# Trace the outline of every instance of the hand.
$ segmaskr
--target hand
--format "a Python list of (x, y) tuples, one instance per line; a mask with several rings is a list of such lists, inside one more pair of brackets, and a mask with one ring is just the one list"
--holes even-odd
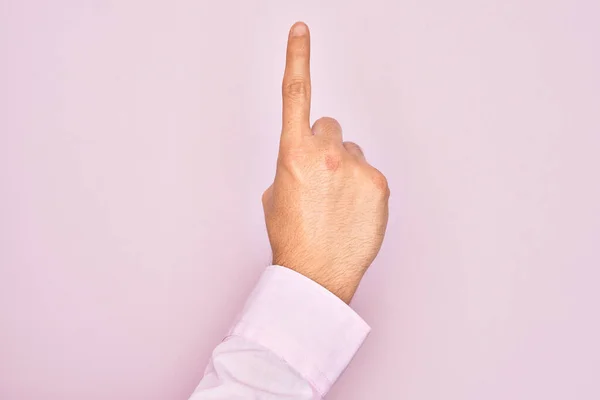
[(380, 250), (387, 224), (389, 191), (387, 181), (383, 174), (368, 164), (360, 147), (352, 142), (343, 142), (341, 125), (333, 118), (320, 118), (311, 128), (309, 119), (311, 96), (310, 69), (310, 39), (307, 25), (297, 22), (290, 31), (283, 84), (283, 123), (275, 181), (263, 194), (263, 204), (268, 233), (273, 253), (273, 264), (284, 266), (303, 274), (326, 288), (347, 303), (351, 300), (363, 275)]

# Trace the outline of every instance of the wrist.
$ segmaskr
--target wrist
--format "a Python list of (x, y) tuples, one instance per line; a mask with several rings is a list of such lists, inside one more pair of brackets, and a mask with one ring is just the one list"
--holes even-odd
[(328, 290), (347, 304), (350, 303), (359, 285), (362, 274), (351, 273), (348, 271), (339, 270), (335, 271), (328, 268), (308, 268), (300, 266), (294, 266), (293, 264), (282, 262), (278, 262), (274, 258), (273, 264), (282, 266), (290, 269), (308, 278)]

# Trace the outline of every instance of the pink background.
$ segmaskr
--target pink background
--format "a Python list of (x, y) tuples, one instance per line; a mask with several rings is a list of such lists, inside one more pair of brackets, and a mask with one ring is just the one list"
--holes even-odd
[(280, 89), (287, 29), (296, 20), (307, 20), (313, 31), (313, 117), (333, 115), (344, 125), (346, 138), (361, 144), (372, 163), (387, 174), (392, 190), (388, 239), (353, 303), (374, 330), (331, 394), (330, 399), (579, 399), (600, 399), (600, 252), (600, 53), (599, 1), (474, 1), (74, 1), (1, 1), (0, 9), (0, 399), (186, 399), (199, 380), (212, 347), (218, 343), (270, 256), (259, 197), (273, 177), (280, 124)]

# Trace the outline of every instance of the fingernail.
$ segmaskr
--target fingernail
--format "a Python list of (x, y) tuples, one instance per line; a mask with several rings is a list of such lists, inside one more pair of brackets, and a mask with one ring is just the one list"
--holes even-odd
[(307, 27), (304, 23), (298, 22), (300, 23), (296, 23), (292, 28), (292, 36), (302, 36), (306, 34), (307, 32)]

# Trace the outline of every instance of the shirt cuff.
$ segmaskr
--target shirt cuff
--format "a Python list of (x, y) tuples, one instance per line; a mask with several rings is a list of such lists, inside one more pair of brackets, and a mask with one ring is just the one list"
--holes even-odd
[(324, 396), (346, 367), (362, 344), (371, 329), (349, 306), (328, 290), (306, 277), (290, 269), (280, 266), (270, 266), (265, 270), (230, 332), (229, 336), (239, 336), (255, 342), (273, 352), (285, 361), (313, 386), (320, 395)]

